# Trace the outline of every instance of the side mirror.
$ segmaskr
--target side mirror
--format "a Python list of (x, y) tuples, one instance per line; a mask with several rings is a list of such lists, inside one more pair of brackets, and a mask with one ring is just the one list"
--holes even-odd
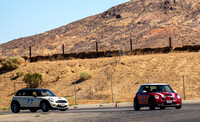
[(143, 90), (142, 93), (147, 93), (147, 91)]
[(178, 91), (174, 90), (175, 93)]

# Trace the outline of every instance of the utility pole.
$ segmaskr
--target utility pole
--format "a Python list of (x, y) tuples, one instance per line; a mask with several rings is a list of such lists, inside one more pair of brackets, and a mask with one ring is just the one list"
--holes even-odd
[(183, 89), (184, 99), (185, 101), (185, 89), (184, 78), (184, 74), (183, 77)]
[(29, 46), (29, 52), (30, 62), (32, 62), (31, 51), (31, 46)]
[(75, 104), (77, 104), (77, 100), (76, 93), (76, 81), (74, 81), (74, 85), (75, 95)]
[(111, 87), (112, 99), (112, 104), (114, 102), (113, 93), (113, 88), (112, 79), (112, 75), (111, 78)]

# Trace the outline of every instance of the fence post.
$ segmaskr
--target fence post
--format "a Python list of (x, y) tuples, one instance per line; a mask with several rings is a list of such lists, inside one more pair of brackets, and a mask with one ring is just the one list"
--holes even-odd
[(64, 43), (62, 46), (63, 56), (64, 54)]
[(133, 51), (132, 46), (132, 39), (130, 39), (130, 50), (132, 55), (132, 49)]
[(30, 62), (32, 62), (31, 51), (31, 46), (29, 46), (29, 52)]
[(114, 102), (113, 95), (113, 88), (112, 79), (112, 75), (111, 78), (111, 87), (112, 99), (112, 104)]
[(171, 37), (169, 37), (169, 46), (171, 49), (172, 46)]
[(184, 78), (184, 74), (183, 77), (183, 89), (184, 99), (185, 101), (185, 89)]
[(75, 104), (77, 104), (76, 91), (76, 81), (74, 81), (74, 85), (75, 95)]
[(96, 53), (97, 57), (99, 57), (98, 48), (98, 41), (96, 41)]
[(96, 41), (96, 53), (98, 53), (98, 41)]

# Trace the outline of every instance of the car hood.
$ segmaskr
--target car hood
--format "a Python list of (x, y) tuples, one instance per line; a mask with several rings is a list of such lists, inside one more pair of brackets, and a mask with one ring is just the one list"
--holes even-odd
[(155, 93), (150, 93), (153, 95), (158, 95), (162, 97), (176, 97), (177, 93), (173, 93), (165, 92), (157, 92)]
[(48, 100), (50, 99), (54, 99), (54, 101), (60, 100), (64, 100), (67, 101), (67, 99), (63, 97), (51, 96), (43, 96), (45, 97), (40, 97), (40, 98)]

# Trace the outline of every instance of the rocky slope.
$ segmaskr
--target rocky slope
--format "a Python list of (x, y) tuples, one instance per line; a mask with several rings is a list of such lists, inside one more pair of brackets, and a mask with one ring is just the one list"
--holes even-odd
[(0, 57), (3, 58), (10, 56), (22, 55), (20, 56), (28, 55), (29, 46), (32, 46), (33, 55), (49, 55), (62, 52), (62, 44), (65, 44), (65, 53), (78, 52), (94, 51), (96, 47), (94, 42), (99, 41), (99, 50), (115, 50), (121, 48), (125, 49), (123, 50), (129, 49), (129, 40), (133, 38), (133, 44), (134, 49), (138, 48), (155, 47), (164, 47), (169, 46), (169, 36), (172, 40), (172, 46), (176, 47), (184, 45), (189, 45), (200, 44), (200, 0), (133, 0), (126, 3), (116, 6), (115, 6), (104, 12), (69, 24), (47, 32), (32, 36), (13, 40), (7, 43), (0, 45)]

